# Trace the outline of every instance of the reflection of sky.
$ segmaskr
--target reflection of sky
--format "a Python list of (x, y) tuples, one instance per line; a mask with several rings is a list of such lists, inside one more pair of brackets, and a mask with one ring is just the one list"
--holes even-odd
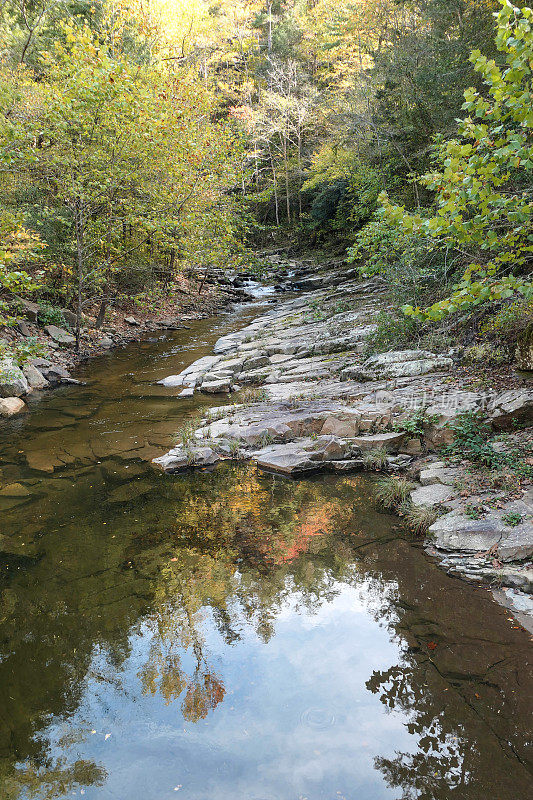
[[(406, 733), (402, 714), (389, 712), (364, 685), (374, 670), (386, 669), (399, 661), (398, 648), (362, 605), (359, 588), (344, 587), (330, 603), (325, 603), (311, 616), (302, 609), (295, 611), (295, 597), (284, 605), (275, 623), (275, 634), (267, 645), (261, 642), (250, 627), (243, 627), (241, 640), (228, 647), (209, 619), (203, 629), (209, 661), (228, 689), (224, 700), (206, 719), (196, 723), (184, 722), (178, 701), (166, 706), (161, 695), (142, 695), (137, 674), (149, 655), (150, 633), (141, 627), (132, 639), (132, 653), (119, 676), (100, 659), (95, 659), (94, 671), (108, 680), (91, 680), (72, 725), (89, 731), (85, 741), (68, 749), (69, 763), (77, 758), (91, 759), (106, 770), (108, 777), (103, 787), (85, 787), (84, 797), (126, 800), (161, 800), (178, 797), (192, 800), (369, 800), (398, 797), (398, 790), (389, 790), (373, 764), (374, 755), (392, 756), (395, 750), (416, 750), (416, 738)], [(80, 796), (80, 788), (67, 796)]]

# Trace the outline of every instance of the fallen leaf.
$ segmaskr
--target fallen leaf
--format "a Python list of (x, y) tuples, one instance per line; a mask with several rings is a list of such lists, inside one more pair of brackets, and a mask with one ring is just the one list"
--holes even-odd
[(431, 641), (427, 643), (427, 648), (431, 650), (432, 650), (436, 649), (437, 645), (437, 643), (433, 641)]

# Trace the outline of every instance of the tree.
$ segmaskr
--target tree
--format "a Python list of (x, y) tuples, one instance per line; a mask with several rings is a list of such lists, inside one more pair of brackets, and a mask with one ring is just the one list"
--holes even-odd
[(64, 24), (63, 37), (43, 59), (47, 80), (36, 83), (30, 71), (18, 70), (16, 92), (5, 98), (15, 108), (12, 114), (5, 109), (0, 124), (0, 164), (4, 174), (38, 188), (24, 206), (39, 230), (54, 221), (56, 236), (52, 249), (63, 262), (70, 263), (77, 310), (76, 336), (79, 343), (83, 307), (99, 297), (107, 298), (110, 284), (131, 282), (131, 270), (150, 271), (158, 254), (171, 253), (170, 264), (177, 250), (194, 258), (200, 237), (203, 242), (203, 260), (227, 252), (232, 239), (235, 204), (227, 190), (234, 184), (240, 158), (238, 141), (227, 126), (210, 120), (210, 95), (189, 75), (163, 63), (138, 64), (112, 49), (109, 41), (87, 28)]
[(435, 153), (436, 170), (423, 176), (419, 182), (436, 193), (436, 213), (432, 216), (408, 213), (404, 208), (391, 204), (385, 194), (382, 198), (385, 214), (403, 230), (430, 238), (442, 246), (455, 248), (472, 260), (449, 298), (436, 303), (426, 310), (405, 306), (405, 313), (418, 318), (436, 320), (459, 309), (520, 294), (529, 296), (533, 291), (533, 284), (528, 277), (533, 259), (533, 197), (531, 178), (533, 171), (533, 108), (532, 104), (533, 46), (533, 9), (526, 7), (519, 9), (506, 0), (501, 0), (502, 7), (497, 16), (497, 48), (505, 57), (504, 68), (475, 49), (470, 58), (476, 71), (482, 74), (487, 91), (486, 97), (474, 88), (466, 89), (464, 108), (468, 113), (459, 125), (458, 138), (437, 141)]

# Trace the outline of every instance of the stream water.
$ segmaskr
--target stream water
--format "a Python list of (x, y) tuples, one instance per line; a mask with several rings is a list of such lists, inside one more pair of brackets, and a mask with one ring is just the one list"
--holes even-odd
[(0, 431), (0, 796), (2, 800), (85, 798), (124, 800), (379, 800), (386, 798), (524, 800), (531, 795), (531, 706), (530, 637), (486, 592), (445, 575), (404, 532), (398, 520), (376, 509), (370, 477), (317, 477), (296, 482), (257, 472), (252, 466), (224, 463), (212, 472), (169, 477), (151, 469), (150, 458), (168, 448), (171, 435), (207, 399), (179, 401), (155, 382), (209, 352), (216, 338), (244, 324), (254, 310), (249, 307), (234, 316), (192, 323), (190, 328), (98, 357), (78, 371), (85, 387), (67, 387), (34, 400), (31, 414), (5, 424)]

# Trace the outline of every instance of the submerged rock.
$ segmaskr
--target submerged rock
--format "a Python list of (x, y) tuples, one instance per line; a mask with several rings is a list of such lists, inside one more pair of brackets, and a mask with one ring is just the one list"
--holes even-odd
[(5, 417), (10, 417), (22, 411), (26, 408), (25, 403), (18, 397), (9, 397), (0, 399), (0, 416)]

